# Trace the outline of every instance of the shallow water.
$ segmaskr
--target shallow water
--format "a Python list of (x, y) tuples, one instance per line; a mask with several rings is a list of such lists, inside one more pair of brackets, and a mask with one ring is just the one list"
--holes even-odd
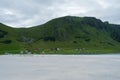
[(0, 57), (0, 80), (120, 80), (120, 55), (3, 55), (1, 56)]

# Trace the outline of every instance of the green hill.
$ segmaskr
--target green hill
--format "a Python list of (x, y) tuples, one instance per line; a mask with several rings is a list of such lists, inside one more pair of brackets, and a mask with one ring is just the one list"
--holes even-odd
[[(94, 17), (80, 17), (68, 16), (64, 16), (66, 17), (62, 17), (54, 19), (42, 25), (35, 26), (30, 28), (15, 28), (9, 27), (3, 24), (0, 24), (0, 47), (1, 53), (8, 52), (19, 52), (19, 51), (27, 49), (32, 51), (33, 52), (42, 53), (40, 52), (53, 53), (63, 53), (61, 54), (68, 53), (105, 53), (120, 52), (120, 25), (111, 24), (107, 22), (104, 22), (99, 19), (97, 19)], [(61, 50), (56, 50), (58, 48)]]

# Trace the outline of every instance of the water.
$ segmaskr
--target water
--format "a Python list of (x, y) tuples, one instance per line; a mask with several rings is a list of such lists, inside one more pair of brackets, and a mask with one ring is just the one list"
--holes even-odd
[(0, 80), (120, 80), (120, 55), (2, 55), (4, 56), (0, 56)]

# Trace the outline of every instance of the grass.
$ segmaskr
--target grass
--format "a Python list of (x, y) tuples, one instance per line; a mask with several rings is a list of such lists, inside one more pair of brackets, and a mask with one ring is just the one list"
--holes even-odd
[[(26, 49), (32, 52), (32, 53), (41, 54), (101, 54), (105, 53), (103, 54), (114, 53), (118, 53), (120, 52), (120, 48), (118, 43), (113, 43), (116, 45), (109, 45), (106, 43), (103, 44), (99, 43), (98, 45), (98, 40), (97, 40), (90, 42), (86, 42), (82, 40), (78, 41), (80, 40), (77, 41), (80, 43), (75, 43), (71, 42), (74, 40), (69, 40), (71, 41), (64, 41), (60, 42), (58, 41), (54, 42), (48, 41), (46, 42), (42, 41), (38, 41), (28, 45), (29, 44), (26, 44), (14, 41), (14, 43), (8, 44), (0, 44), (0, 54), (8, 53), (17, 54), (21, 52), (21, 51), (25, 51)], [(60, 48), (60, 50), (56, 50), (56, 48)]]
[[(92, 49), (88, 48), (90, 49), (85, 49), (71, 48), (59, 48), (59, 50), (56, 50), (56, 48), (41, 48), (37, 49), (38, 50), (34, 49), (28, 50), (30, 51), (34, 54), (63, 54), (61, 55), (68, 54), (106, 54), (115, 53), (116, 54), (120, 52), (120, 49)], [(25, 49), (15, 49), (17, 50), (12, 50), (0, 51), (0, 54), (10, 53), (13, 54), (20, 54), (21, 51), (25, 52), (27, 50)], [(22, 54), (26, 54), (28, 53), (24, 53)]]
[[(32, 52), (32, 53), (41, 54), (101, 54), (105, 53), (103, 54), (114, 53), (118, 53), (120, 52), (120, 48), (118, 43), (116, 42), (117, 43), (112, 43), (115, 45), (110, 45), (106, 43), (103, 44), (99, 43), (97, 39), (93, 41), (87, 42), (86, 42), (83, 40), (78, 40), (77, 43), (73, 43), (74, 39), (73, 40), (65, 41), (60, 41), (62, 42), (58, 41), (53, 42), (49, 41), (45, 42), (41, 40), (42, 41), (37, 41), (33, 43), (28, 45), (28, 44), (23, 43), (15, 41), (13, 42), (15, 43), (7, 44), (1, 44), (0, 42), (0, 54), (8, 53), (17, 54), (21, 52), (21, 51), (25, 51), (26, 49)], [(60, 50), (56, 50), (55, 48), (60, 48)]]

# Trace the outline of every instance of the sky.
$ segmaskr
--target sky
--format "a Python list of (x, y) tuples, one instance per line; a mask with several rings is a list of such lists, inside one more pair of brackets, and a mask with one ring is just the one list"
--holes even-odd
[(104, 21), (109, 21), (110, 23), (119, 24), (120, 24), (120, 0), (0, 0), (0, 23), (1, 23), (14, 27), (29, 27), (43, 24), (50, 20), (58, 17), (67, 16), (77, 16), (82, 17), (87, 16), (96, 17)]

